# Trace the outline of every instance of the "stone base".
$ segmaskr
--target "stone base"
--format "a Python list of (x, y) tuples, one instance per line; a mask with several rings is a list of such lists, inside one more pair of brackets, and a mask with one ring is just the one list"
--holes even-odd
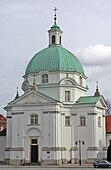
[(27, 162), (24, 161), (26, 160), (16, 159), (12, 159), (6, 158), (8, 159), (4, 159), (4, 163), (10, 165), (8, 164), (13, 165), (21, 165)]
[(71, 160), (71, 164), (78, 164), (78, 159), (76, 158), (72, 158)]
[[(45, 165), (54, 165), (69, 164), (79, 164), (79, 162), (78, 158), (72, 158), (72, 159), (68, 161), (67, 159), (58, 160), (54, 160), (48, 159), (41, 161), (43, 162), (39, 161), (38, 164)], [(32, 163), (28, 160), (13, 159), (11, 159), (11, 160), (7, 158), (7, 159), (4, 160), (4, 163), (8, 165), (10, 164), (11, 165), (18, 165), (28, 164)], [(94, 159), (82, 159), (81, 162), (83, 164), (92, 164), (94, 161)]]
[(67, 159), (63, 158), (65, 159), (62, 159), (62, 164), (67, 164)]
[(62, 164), (62, 160), (53, 160), (49, 159), (47, 160), (43, 160), (43, 164), (46, 165), (61, 165)]
[[(81, 162), (81, 164), (92, 164), (93, 163), (95, 159), (82, 159)], [(72, 161), (72, 164), (79, 164), (79, 160), (76, 158), (75, 157)]]

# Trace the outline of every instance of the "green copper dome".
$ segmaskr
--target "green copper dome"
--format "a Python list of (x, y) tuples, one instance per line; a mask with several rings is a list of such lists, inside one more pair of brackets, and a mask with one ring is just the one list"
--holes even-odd
[(47, 48), (46, 48), (42, 50), (36, 54), (35, 55), (30, 61), (26, 69), (26, 74), (35, 73), (37, 73), (41, 71), (48, 71), (50, 72), (61, 71), (76, 72), (84, 75), (84, 71), (82, 66), (78, 59), (70, 52), (66, 49), (62, 47), (58, 46), (52, 46)]

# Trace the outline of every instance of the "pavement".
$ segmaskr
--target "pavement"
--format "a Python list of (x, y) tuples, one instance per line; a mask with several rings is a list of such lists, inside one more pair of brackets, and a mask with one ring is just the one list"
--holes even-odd
[(16, 167), (19, 168), (17, 167), (22, 168), (39, 168), (37, 169), (44, 168), (91, 168), (94, 166), (91, 164), (84, 164), (80, 166), (81, 165), (75, 164), (64, 164), (60, 165), (27, 165), (29, 166), (23, 165), (24, 166), (18, 165), (0, 165), (0, 167), (4, 168), (2, 167), (6, 168), (7, 167), (11, 168), (12, 166), (12, 168)]

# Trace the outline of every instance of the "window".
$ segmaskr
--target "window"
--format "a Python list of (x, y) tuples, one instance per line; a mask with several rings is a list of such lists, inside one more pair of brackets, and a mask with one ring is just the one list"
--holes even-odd
[(65, 100), (66, 102), (70, 102), (70, 91), (65, 91)]
[(80, 75), (79, 80), (79, 82), (82, 87), (82, 77)]
[(34, 124), (32, 125), (37, 124), (38, 124), (38, 115), (31, 115), (31, 119), (30, 120), (31, 124)]
[(65, 116), (65, 126), (69, 126), (70, 124), (70, 116)]
[(60, 45), (61, 43), (61, 35), (60, 37)]
[(101, 117), (98, 117), (98, 125), (100, 128), (101, 124)]
[(42, 77), (42, 83), (48, 83), (48, 75), (47, 74), (43, 74)]
[(38, 140), (36, 139), (31, 139), (31, 144), (37, 144), (38, 142)]
[(80, 119), (80, 126), (85, 126), (86, 124), (86, 118), (83, 116), (81, 116)]
[(52, 38), (52, 44), (56, 43), (55, 42), (55, 35), (53, 35)]

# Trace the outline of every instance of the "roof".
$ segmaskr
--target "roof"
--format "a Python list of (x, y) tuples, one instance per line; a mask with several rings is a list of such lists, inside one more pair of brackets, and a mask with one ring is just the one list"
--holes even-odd
[(36, 54), (34, 56), (30, 61), (26, 69), (26, 74), (35, 73), (37, 73), (41, 71), (47, 71), (51, 72), (60, 71), (64, 71), (77, 72), (84, 75), (84, 71), (82, 66), (80, 62), (75, 55), (74, 56), (71, 52), (64, 48), (59, 46), (52, 46), (47, 48), (46, 48), (42, 50)]
[(75, 105), (88, 104), (96, 104), (101, 97), (102, 96), (83, 96), (85, 97), (81, 97), (76, 101)]
[(60, 29), (60, 28), (55, 22), (54, 25), (50, 28), (53, 29)]
[(5, 119), (6, 121), (6, 119), (1, 113), (0, 115), (0, 119)]
[(106, 115), (106, 133), (111, 133), (111, 115)]

